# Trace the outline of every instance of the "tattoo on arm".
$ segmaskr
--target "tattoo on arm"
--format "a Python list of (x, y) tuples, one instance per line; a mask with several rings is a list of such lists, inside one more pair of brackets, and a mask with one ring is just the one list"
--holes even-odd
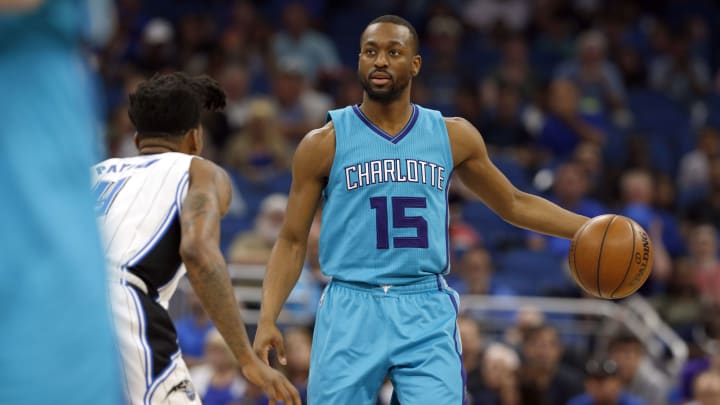
[(203, 193), (193, 193), (188, 196), (185, 208), (187, 212), (182, 217), (182, 226), (187, 228), (188, 230), (194, 227), (195, 222), (199, 219), (204, 217), (207, 220), (215, 220), (218, 216), (217, 209), (213, 209), (210, 203), (210, 199), (208, 195)]

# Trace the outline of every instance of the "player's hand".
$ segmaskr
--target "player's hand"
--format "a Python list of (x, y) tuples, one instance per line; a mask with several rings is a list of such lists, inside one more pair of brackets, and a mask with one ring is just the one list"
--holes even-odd
[(261, 388), (267, 395), (269, 399), (269, 405), (273, 405), (278, 401), (282, 401), (287, 405), (302, 405), (299, 394), (295, 387), (291, 384), (283, 374), (267, 365), (253, 355), (252, 360), (247, 364), (241, 367), (241, 371), (245, 378), (250, 382)]
[(280, 331), (273, 321), (268, 323), (260, 323), (257, 329), (253, 345), (254, 350), (257, 356), (269, 365), (269, 351), (274, 348), (278, 357), (278, 361), (283, 365), (287, 364), (285, 353), (283, 337)]

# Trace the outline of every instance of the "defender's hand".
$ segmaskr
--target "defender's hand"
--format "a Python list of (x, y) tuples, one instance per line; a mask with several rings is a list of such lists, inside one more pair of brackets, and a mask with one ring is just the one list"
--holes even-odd
[(256, 355), (268, 365), (269, 365), (269, 352), (272, 348), (276, 351), (280, 364), (285, 365), (287, 364), (285, 353), (283, 337), (280, 331), (277, 327), (274, 322), (270, 323), (260, 323), (257, 329), (253, 345)]
[(282, 401), (288, 405), (302, 405), (298, 392), (294, 386), (289, 382), (285, 376), (278, 371), (265, 364), (257, 357), (253, 356), (253, 360), (241, 368), (242, 373), (247, 380), (261, 388), (268, 396), (269, 400), (269, 405), (273, 405), (278, 401)]

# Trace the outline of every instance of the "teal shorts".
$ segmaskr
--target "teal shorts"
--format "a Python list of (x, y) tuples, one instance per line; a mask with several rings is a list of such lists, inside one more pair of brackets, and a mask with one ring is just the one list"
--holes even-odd
[(462, 367), (462, 349), (457, 327), (458, 294), (449, 288), (441, 276), (430, 276), (410, 284), (398, 286), (381, 286), (333, 280), (327, 287), (320, 301), (314, 332), (308, 389), (308, 405), (342, 404), (363, 405), (376, 405), (379, 388), (387, 376), (394, 386), (393, 403), (420, 405), (465, 405), (465, 373)]

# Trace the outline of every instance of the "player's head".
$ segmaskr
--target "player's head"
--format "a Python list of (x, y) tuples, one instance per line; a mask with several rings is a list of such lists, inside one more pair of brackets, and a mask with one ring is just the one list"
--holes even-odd
[(203, 111), (217, 111), (225, 107), (225, 94), (214, 80), (206, 76), (191, 77), (183, 73), (175, 73), (156, 75), (138, 85), (134, 93), (129, 95), (129, 116), (136, 129), (135, 142), (139, 149), (146, 146), (169, 146), (181, 152), (193, 154), (198, 154), (202, 151), (203, 137), (200, 121)]
[(385, 15), (372, 20), (365, 29), (361, 37), (358, 67), (358, 76), (367, 96), (370, 100), (387, 103), (404, 96), (409, 98), (409, 85), (413, 77), (419, 73), (421, 64), (421, 58), (418, 53), (419, 41), (417, 33), (413, 26), (406, 20), (396, 15)]

